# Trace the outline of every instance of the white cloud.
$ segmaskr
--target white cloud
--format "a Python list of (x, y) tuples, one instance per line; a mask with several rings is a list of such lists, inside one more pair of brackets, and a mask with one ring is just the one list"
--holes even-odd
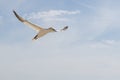
[(79, 14), (81, 12), (77, 10), (76, 11), (72, 11), (62, 10), (48, 10), (50, 11), (46, 11), (34, 13), (29, 14), (29, 18), (39, 18), (50, 17), (61, 16), (68, 15)]
[(108, 45), (113, 45), (117, 43), (115, 40), (102, 40), (102, 42)]
[(47, 11), (39, 12), (36, 13), (34, 12), (26, 16), (28, 16), (28, 19), (42, 19), (47, 22), (48, 21), (52, 21), (50, 20), (55, 21), (67, 21), (68, 19), (64, 16), (69, 15), (73, 15), (78, 14), (81, 12), (78, 10), (74, 11), (60, 10), (51, 10)]

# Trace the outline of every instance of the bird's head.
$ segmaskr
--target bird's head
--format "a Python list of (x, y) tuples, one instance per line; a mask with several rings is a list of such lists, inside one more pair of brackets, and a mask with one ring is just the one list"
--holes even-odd
[(58, 32), (53, 28), (51, 27), (47, 29), (51, 30), (51, 32)]

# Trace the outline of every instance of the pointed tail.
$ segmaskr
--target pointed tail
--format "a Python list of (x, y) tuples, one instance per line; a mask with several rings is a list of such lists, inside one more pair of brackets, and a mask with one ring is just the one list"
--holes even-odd
[(68, 26), (66, 26), (62, 29), (60, 30), (63, 31), (64, 31), (68, 29)]

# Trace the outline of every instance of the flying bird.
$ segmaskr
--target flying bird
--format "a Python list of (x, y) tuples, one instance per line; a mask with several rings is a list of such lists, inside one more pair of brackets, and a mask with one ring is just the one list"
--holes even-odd
[(20, 16), (13, 10), (13, 12), (19, 21), (20, 21), (26, 25), (32, 28), (33, 29), (38, 32), (37, 35), (36, 34), (32, 40), (36, 40), (41, 37), (47, 34), (48, 33), (53, 32), (64, 31), (69, 28), (67, 27), (69, 26), (65, 26), (63, 29), (59, 30), (55, 30), (54, 28), (50, 27), (46, 29), (47, 28), (42, 28), (42, 27), (32, 23), (28, 21)]

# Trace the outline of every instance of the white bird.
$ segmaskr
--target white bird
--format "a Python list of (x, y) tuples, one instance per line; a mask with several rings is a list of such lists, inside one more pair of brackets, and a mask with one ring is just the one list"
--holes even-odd
[[(58, 31), (58, 30), (55, 30), (55, 29), (51, 27), (46, 29), (32, 23), (28, 21), (20, 16), (13, 10), (13, 12), (17, 18), (19, 20), (26, 25), (27, 25), (38, 32), (36, 36), (35, 34), (35, 37), (31, 40), (36, 40), (41, 37), (47, 34), (47, 33), (54, 32), (58, 32)], [(59, 30), (59, 31), (66, 31), (64, 30), (68, 29), (68, 26), (65, 26), (63, 29)]]

